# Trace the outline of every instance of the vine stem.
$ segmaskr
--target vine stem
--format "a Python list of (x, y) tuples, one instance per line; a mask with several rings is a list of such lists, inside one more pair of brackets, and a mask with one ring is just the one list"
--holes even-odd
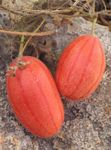
[(51, 35), (55, 33), (55, 31), (39, 32), (40, 33), (27, 32), (21, 32), (15, 31), (11, 31), (7, 30), (9, 31), (0, 29), (0, 33), (4, 33), (12, 35), (18, 35), (23, 36), (21, 35), (28, 36), (33, 36), (31, 37), (37, 36), (41, 36), (39, 37), (44, 36), (46, 36)]

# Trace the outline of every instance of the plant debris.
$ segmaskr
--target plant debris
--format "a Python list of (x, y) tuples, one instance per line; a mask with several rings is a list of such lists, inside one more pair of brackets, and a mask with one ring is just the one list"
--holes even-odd
[[(111, 30), (111, 10), (110, 8), (111, 2), (107, 0), (98, 0), (100, 1), (92, 0), (62, 0), (58, 1), (54, 0), (41, 0), (43, 1), (38, 0), (34, 0), (32, 5), (29, 0), (28, 5), (24, 0), (23, 7), (17, 3), (13, 2), (12, 1), (9, 5), (7, 1), (8, 0), (6, 0), (0, 4), (0, 10), (4, 10), (9, 12), (9, 14), (11, 21), (15, 25), (5, 30), (8, 28), (4, 28), (0, 29), (0, 33), (4, 33), (6, 34), (13, 35), (18, 46), (20, 41), (19, 39), (21, 38), (16, 38), (16, 36), (25, 36), (25, 41), (24, 49), (28, 48), (28, 51), (30, 47), (30, 49), (29, 54), (33, 56), (40, 57), (43, 59), (46, 58), (46, 63), (48, 59), (49, 63), (57, 55), (51, 50), (52, 48), (52, 44), (48, 44), (48, 47), (42, 43), (39, 43), (38, 38), (33, 38), (33, 40), (32, 41), (32, 37), (42, 37), (53, 36), (53, 34), (59, 34), (58, 32), (60, 28), (66, 24), (68, 24), (68, 29), (69, 35), (72, 31), (71, 26), (74, 19), (75, 18), (79, 17), (83, 17), (88, 20), (92, 22), (94, 22), (94, 21), (96, 17), (97, 22), (106, 26), (110, 28), (108, 29)], [(44, 20), (45, 20), (40, 29), (36, 31), (36, 30), (42, 22)], [(51, 38), (49, 42), (45, 41), (48, 43), (53, 43), (54, 42)], [(23, 53), (27, 55), (27, 51)], [(29, 38), (26, 37), (29, 36)], [(27, 4), (26, 6), (24, 5)], [(50, 53), (49, 51), (50, 48)]]

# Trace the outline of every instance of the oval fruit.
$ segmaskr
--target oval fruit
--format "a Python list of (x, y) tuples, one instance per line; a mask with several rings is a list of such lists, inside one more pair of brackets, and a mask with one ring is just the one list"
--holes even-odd
[[(7, 90), (8, 97), (16, 116), (18, 119), (23, 125), (25, 127), (32, 133), (35, 135), (46, 138), (46, 137), (50, 137), (57, 133), (63, 122), (64, 118), (64, 112), (63, 105), (60, 98), (59, 94), (52, 76), (51, 74), (45, 65), (40, 61), (33, 57), (28, 56), (24, 56), (23, 58), (22, 56), (22, 61), (25, 63), (29, 62), (29, 64), (23, 69), (18, 68), (16, 71), (15, 77), (7, 76), (6, 80)], [(17, 62), (17, 59), (11, 63), (10, 67), (15, 67)]]
[(103, 74), (105, 70), (105, 58), (104, 51), (101, 44), (99, 40), (96, 36), (88, 35), (84, 35), (79, 37), (70, 44), (65, 49), (62, 54), (59, 60), (56, 72), (56, 80), (57, 86), (61, 94), (62, 95), (73, 100), (78, 99), (82, 99), (87, 97), (94, 92), (97, 87), (102, 79)]

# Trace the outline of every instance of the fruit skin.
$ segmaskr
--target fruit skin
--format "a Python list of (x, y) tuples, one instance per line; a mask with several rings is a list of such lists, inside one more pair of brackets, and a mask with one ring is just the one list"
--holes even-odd
[[(29, 64), (23, 69), (17, 69), (15, 77), (7, 76), (6, 79), (7, 93), (11, 104), (16, 116), (23, 126), (27, 128), (32, 134), (37, 135), (44, 138), (50, 137), (56, 134), (61, 126), (63, 122), (64, 118), (64, 112), (63, 105), (60, 98), (59, 94), (52, 76), (51, 74), (45, 65), (40, 61), (33, 57), (27, 56), (23, 56), (22, 59), (23, 62), (27, 62), (31, 63)], [(16, 61), (18, 60), (14, 60), (11, 64), (10, 66), (16, 66)]]
[(105, 58), (104, 51), (101, 44), (99, 40), (96, 36), (90, 35), (84, 35), (79, 37), (70, 44), (64, 50), (59, 60), (56, 71), (56, 75), (55, 75), (57, 86), (61, 94), (62, 95), (70, 99), (74, 100), (83, 99), (91, 95), (96, 89), (102, 79), (103, 74), (105, 70)]

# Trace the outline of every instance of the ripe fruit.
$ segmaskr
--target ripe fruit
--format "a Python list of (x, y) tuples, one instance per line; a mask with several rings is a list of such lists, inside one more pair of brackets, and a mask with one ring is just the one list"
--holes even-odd
[(84, 35), (77, 38), (77, 39), (70, 44), (68, 46), (63, 52), (59, 60), (56, 72), (56, 80), (57, 86), (59, 90), (62, 95), (67, 97), (73, 100), (76, 99), (82, 99), (87, 97), (92, 93), (93, 93), (102, 79), (103, 74), (105, 69), (105, 58), (104, 51), (98, 38), (94, 36), (90, 35)]
[[(23, 68), (18, 68), (16, 71), (15, 77), (7, 76), (6, 82), (7, 88), (8, 97), (14, 111), (19, 121), (32, 133), (41, 137), (48, 137), (52, 136), (57, 133), (63, 122), (64, 118), (64, 112), (62, 103), (57, 89), (54, 81), (51, 75), (51, 74), (45, 65), (40, 61), (33, 57), (27, 56), (22, 57), (22, 59), (23, 63), (29, 62), (29, 64)], [(11, 63), (10, 67), (15, 67), (17, 62), (17, 60), (15, 60)], [(9, 71), (8, 74), (10, 73)]]

